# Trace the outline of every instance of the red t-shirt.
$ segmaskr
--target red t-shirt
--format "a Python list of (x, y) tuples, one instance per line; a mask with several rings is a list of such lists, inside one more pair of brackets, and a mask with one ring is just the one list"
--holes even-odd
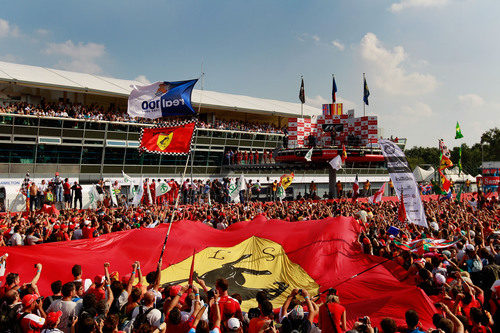
[(342, 315), (345, 311), (345, 307), (337, 303), (326, 303), (321, 306), (319, 310), (319, 324), (322, 332), (329, 333), (334, 331), (332, 324), (332, 319), (331, 321), (326, 305), (330, 311), (331, 316), (336, 326), (336, 332), (342, 332), (340, 324), (342, 317)]
[(96, 229), (97, 228), (84, 227), (82, 230), (82, 238), (84, 239), (88, 239), (93, 238), (93, 234)]
[(65, 182), (63, 185), (63, 192), (66, 196), (67, 195), (71, 194), (71, 184), (70, 186), (69, 182)]

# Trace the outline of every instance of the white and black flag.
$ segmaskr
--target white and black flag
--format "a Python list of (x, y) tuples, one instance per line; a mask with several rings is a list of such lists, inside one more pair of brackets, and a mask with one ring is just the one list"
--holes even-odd
[(403, 191), (404, 195), (403, 199), (406, 210), (407, 220), (411, 223), (426, 227), (428, 227), (425, 214), (418, 187), (413, 174), (410, 168), (406, 158), (403, 152), (396, 144), (389, 140), (381, 140), (378, 141), (387, 164), (387, 168), (396, 191), (396, 196), (401, 197), (401, 191)]

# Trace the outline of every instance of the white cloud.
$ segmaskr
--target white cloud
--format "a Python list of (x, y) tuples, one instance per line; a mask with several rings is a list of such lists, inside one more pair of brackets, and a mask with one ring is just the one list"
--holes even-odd
[(392, 4), (389, 8), (390, 12), (396, 13), (408, 8), (431, 8), (442, 7), (446, 5), (451, 1), (447, 0), (399, 0), (399, 2)]
[(0, 56), (0, 61), (10, 62), (15, 63), (15, 62), (19, 62), (21, 60), (18, 57), (12, 54), (4, 54), (6, 55)]
[(35, 31), (38, 35), (43, 36), (44, 36), (48, 35), (50, 31), (49, 30), (40, 28), (41, 29), (38, 29)]
[(70, 40), (63, 43), (50, 43), (44, 52), (49, 55), (54, 55), (62, 58), (56, 65), (67, 70), (84, 72), (87, 73), (98, 73), (102, 71), (101, 67), (97, 63), (98, 60), (103, 57), (106, 53), (104, 45), (90, 42), (85, 44), (81, 42), (75, 44)]
[[(474, 109), (480, 107), (482, 107), (485, 103), (484, 99), (480, 96), (476, 94), (466, 94), (464, 95), (460, 95), (459, 94), (458, 99), (464, 109)], [(471, 110), (474, 111), (478, 111), (476, 110)]]
[(316, 35), (312, 35), (311, 37), (315, 42), (319, 42), (320, 41), (320, 37)]
[(341, 41), (335, 40), (331, 42), (333, 46), (334, 46), (341, 51), (344, 51), (345, 47), (345, 45), (340, 42)]
[(362, 39), (360, 44), (361, 48), (360, 50), (362, 58), (369, 64), (372, 69), (373, 77), (367, 77), (367, 83), (374, 82), (376, 86), (390, 94), (397, 95), (419, 95), (433, 91), (437, 86), (437, 81), (435, 77), (429, 74), (425, 74), (414, 72), (408, 73), (403, 66), (403, 62), (407, 61), (408, 56), (402, 46), (396, 46), (391, 50), (385, 48), (378, 39), (376, 35), (372, 33), (367, 33)]
[(147, 85), (147, 84), (151, 84), (151, 82), (147, 79), (145, 75), (140, 75), (138, 76), (134, 79), (134, 80)]
[(0, 18), (0, 38), (7, 37), (17, 37), (20, 35), (18, 27), (13, 25), (10, 25), (8, 21)]
[(407, 115), (410, 116), (414, 117), (413, 119), (421, 117), (427, 118), (432, 116), (433, 112), (430, 106), (426, 104), (421, 102), (417, 102), (415, 105), (411, 106), (403, 106), (402, 108), (402, 112)]

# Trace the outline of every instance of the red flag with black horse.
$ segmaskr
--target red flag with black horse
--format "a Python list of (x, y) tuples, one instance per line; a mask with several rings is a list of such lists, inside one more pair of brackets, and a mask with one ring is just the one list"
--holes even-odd
[(191, 149), (191, 144), (195, 127), (195, 122), (183, 124), (175, 126), (147, 128), (143, 128), (140, 141), (140, 150), (152, 153), (171, 155), (180, 154), (188, 154)]

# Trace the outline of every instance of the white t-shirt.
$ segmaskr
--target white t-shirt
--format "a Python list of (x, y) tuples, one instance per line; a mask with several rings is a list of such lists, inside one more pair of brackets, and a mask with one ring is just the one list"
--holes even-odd
[[(149, 324), (157, 328), (162, 324), (162, 313), (157, 309), (153, 309), (147, 314), (146, 318)], [(149, 310), (149, 308), (145, 306), (138, 306), (133, 310), (132, 315), (132, 320), (135, 321), (135, 319), (139, 314), (139, 309), (142, 308), (144, 313)]]
[(82, 303), (76, 303), (72, 301), (64, 301), (61, 299), (54, 301), (47, 310), (47, 313), (52, 312), (62, 311), (62, 316), (61, 316), (59, 325), (56, 327), (66, 333), (70, 333), (71, 329), (71, 322), (69, 322), (69, 318), (72, 316), (73, 318), (78, 316), (81, 310)]
[(13, 246), (19, 246), (24, 245), (23, 238), (19, 233), (14, 233), (11, 238), (10, 240), (10, 244)]

